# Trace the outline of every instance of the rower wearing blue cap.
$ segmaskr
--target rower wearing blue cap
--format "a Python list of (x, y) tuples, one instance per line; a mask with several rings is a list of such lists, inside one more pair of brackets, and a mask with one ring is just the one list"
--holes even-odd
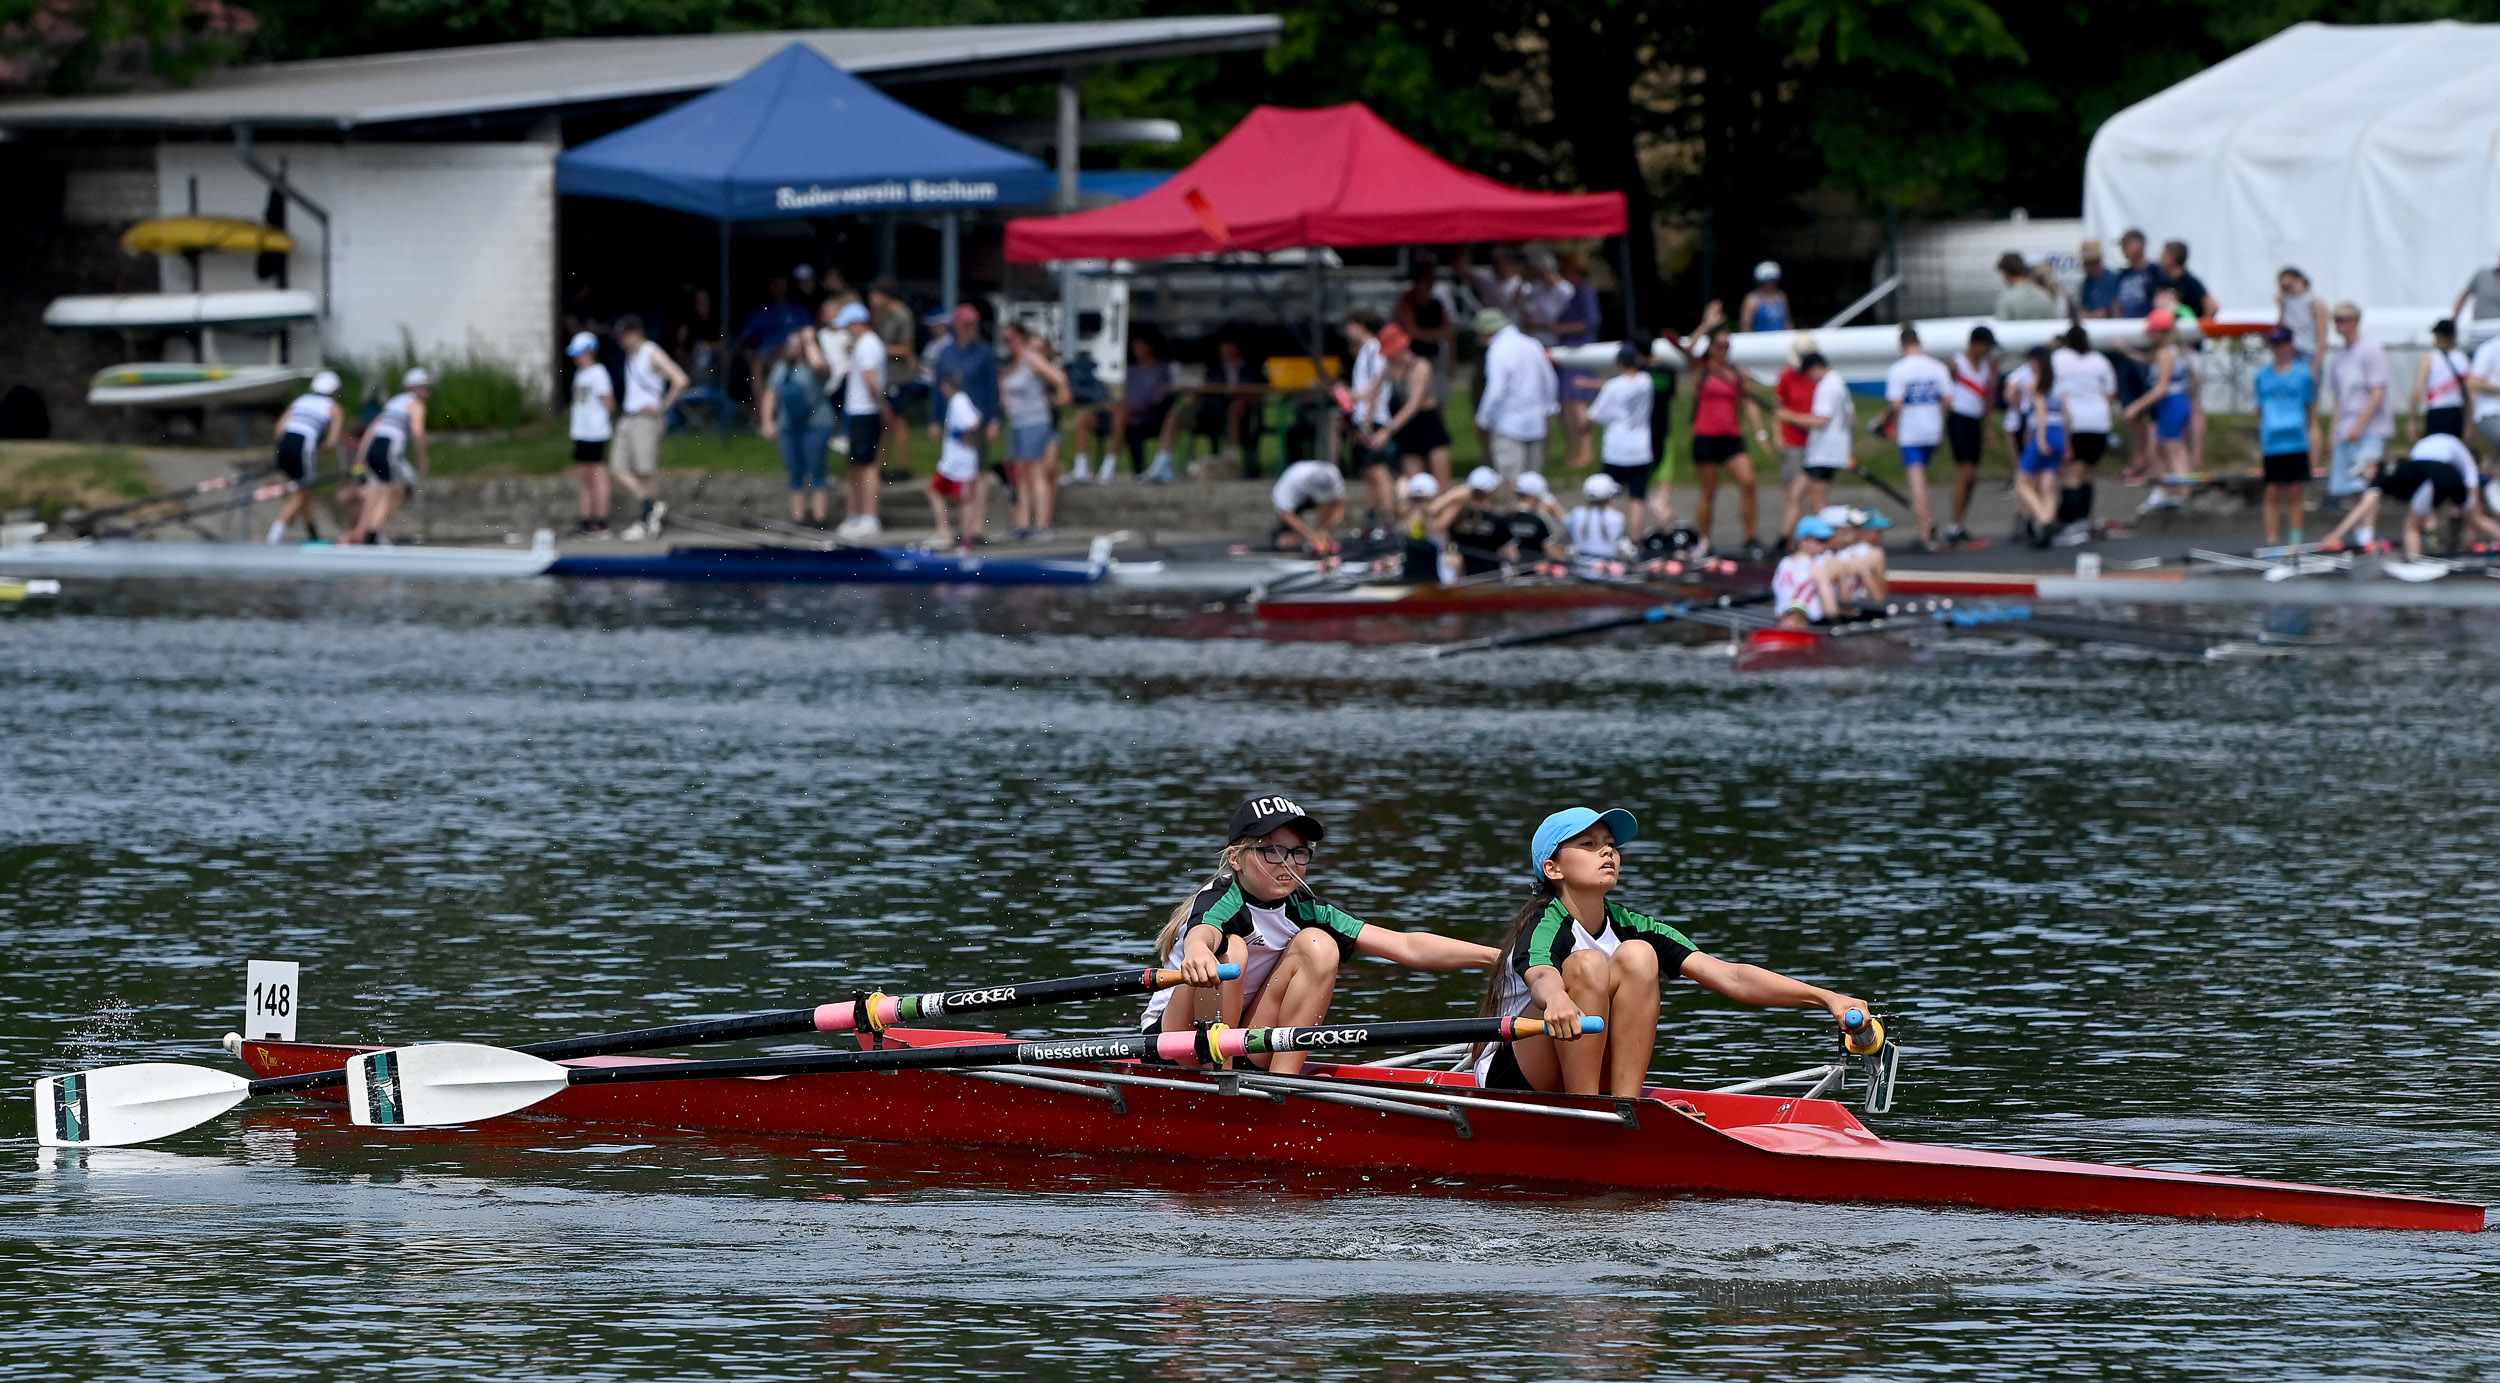
[(1821, 622), (1840, 604), (1832, 573), (1827, 568), (1835, 528), (1821, 517), (1813, 515), (1800, 519), (1794, 530), (1792, 551), (1776, 565), (1771, 582), (1776, 617), (1781, 625), (1801, 628)]
[[(1824, 1008), (1847, 1030), (1850, 1012), (1872, 1012), (1866, 1002), (1753, 965), (1723, 961), (1703, 952), (1677, 928), (1609, 901), (1621, 871), (1621, 848), (1637, 837), (1638, 821), (1625, 810), (1576, 807), (1548, 815), (1534, 833), (1531, 848), (1532, 891), (1516, 917), (1487, 997), (1486, 1015), (1542, 1017), (1552, 1035), (1494, 1047), (1478, 1056), (1478, 1078), (1487, 1088), (1553, 1091), (1637, 1099), (1642, 1093), (1656, 1038), (1663, 976), (1679, 975), (1739, 1002), (1769, 1007)], [(1603, 1017), (1604, 1033), (1580, 1036), (1580, 1017)]]
[(1824, 508), (1816, 516), (1834, 529), (1834, 538), (1826, 545), (1830, 554), (1824, 566), (1832, 576), (1835, 593), (1845, 600), (1885, 601), (1888, 597), (1888, 558), (1881, 544), (1881, 531), (1890, 527), (1892, 522), (1880, 513), (1854, 507), (1837, 505)]

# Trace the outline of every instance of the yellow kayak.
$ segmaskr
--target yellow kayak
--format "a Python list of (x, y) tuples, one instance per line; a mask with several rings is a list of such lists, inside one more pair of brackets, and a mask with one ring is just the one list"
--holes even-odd
[(187, 216), (146, 220), (131, 227), (121, 239), (121, 248), (130, 253), (170, 255), (198, 251), (249, 253), (292, 251), (295, 242), (284, 230), (259, 223), (225, 218)]

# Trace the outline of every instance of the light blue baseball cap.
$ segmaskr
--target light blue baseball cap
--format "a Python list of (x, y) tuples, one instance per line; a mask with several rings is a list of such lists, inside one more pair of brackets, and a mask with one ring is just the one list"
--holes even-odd
[(846, 328), (853, 325), (866, 323), (871, 319), (868, 310), (861, 304), (855, 302), (844, 305), (838, 312), (835, 321), (835, 326)]
[(1810, 515), (1800, 519), (1795, 527), (1794, 536), (1799, 539), (1830, 540), (1835, 536), (1835, 530), (1830, 524), (1815, 516)]
[(1616, 808), (1600, 812), (1583, 807), (1575, 807), (1551, 814), (1540, 824), (1533, 837), (1531, 867), (1532, 880), (1543, 881), (1542, 867), (1562, 844), (1597, 824), (1605, 824), (1610, 830), (1618, 847), (1627, 844), (1638, 836), (1637, 819), (1627, 810)]

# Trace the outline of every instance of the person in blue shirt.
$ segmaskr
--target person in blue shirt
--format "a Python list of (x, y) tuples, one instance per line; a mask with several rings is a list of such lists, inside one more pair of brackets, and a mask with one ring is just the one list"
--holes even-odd
[[(957, 377), (961, 392), (968, 396), (982, 419), (981, 429), (965, 441), (986, 464), (989, 446), (1000, 433), (1000, 364), (995, 351), (982, 335), (985, 320), (977, 304), (963, 301), (952, 309), (948, 331), (924, 352), (924, 365), (937, 378)], [(943, 428), (943, 416), (935, 416), (931, 426), (932, 437), (939, 437)], [(933, 409), (933, 414), (942, 414), (942, 409)]]
[(2258, 407), (2264, 484), (2263, 517), (2269, 547), (2281, 544), (2284, 529), (2278, 519), (2278, 505), (2289, 518), (2289, 544), (2301, 546), (2303, 514), (2316, 444), (2314, 418), (2318, 393), (2315, 377), (2308, 362), (2298, 359), (2293, 332), (2279, 325), (2267, 333), (2273, 360), (2255, 374), (2254, 391)]
[(2079, 315), (2089, 318), (2109, 318), (2115, 316), (2120, 284), (2119, 275), (2105, 265), (2101, 240), (2088, 238), (2080, 246), (2082, 277), (2076, 293)]
[(1781, 268), (1775, 261), (1764, 260), (1754, 269), (1755, 287), (1741, 302), (1737, 317), (1741, 331), (1754, 332), (1790, 330), (1792, 323), (1789, 300), (1783, 289)]

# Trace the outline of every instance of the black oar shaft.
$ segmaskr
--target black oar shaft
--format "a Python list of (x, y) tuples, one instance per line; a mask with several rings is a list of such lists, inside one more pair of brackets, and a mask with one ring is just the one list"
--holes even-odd
[[(870, 1030), (947, 1014), (997, 1010), (1154, 992), (1179, 984), (1179, 971), (1147, 969), (1123, 971), (905, 996), (870, 994)], [(860, 1025), (856, 1000), (814, 1007), (648, 1028), (613, 1034), (560, 1039), (519, 1046), (512, 1049), (550, 1061), (820, 1031), (855, 1031)], [(337, 1087), (346, 1084), (346, 1072), (342, 1069), (253, 1081), (249, 1093), (258, 1095)]]
[(844, 1072), (1115, 1061), (1212, 1062), (1288, 1052), (1513, 1040), (1542, 1031), (1542, 1023), (1512, 1018), (1475, 1018), (1408, 1022), (1324, 1024), (1256, 1029), (1219, 1029), (1091, 1039), (967, 1044), (631, 1066), (569, 1068), (567, 1082), (578, 1085), (799, 1075)]

